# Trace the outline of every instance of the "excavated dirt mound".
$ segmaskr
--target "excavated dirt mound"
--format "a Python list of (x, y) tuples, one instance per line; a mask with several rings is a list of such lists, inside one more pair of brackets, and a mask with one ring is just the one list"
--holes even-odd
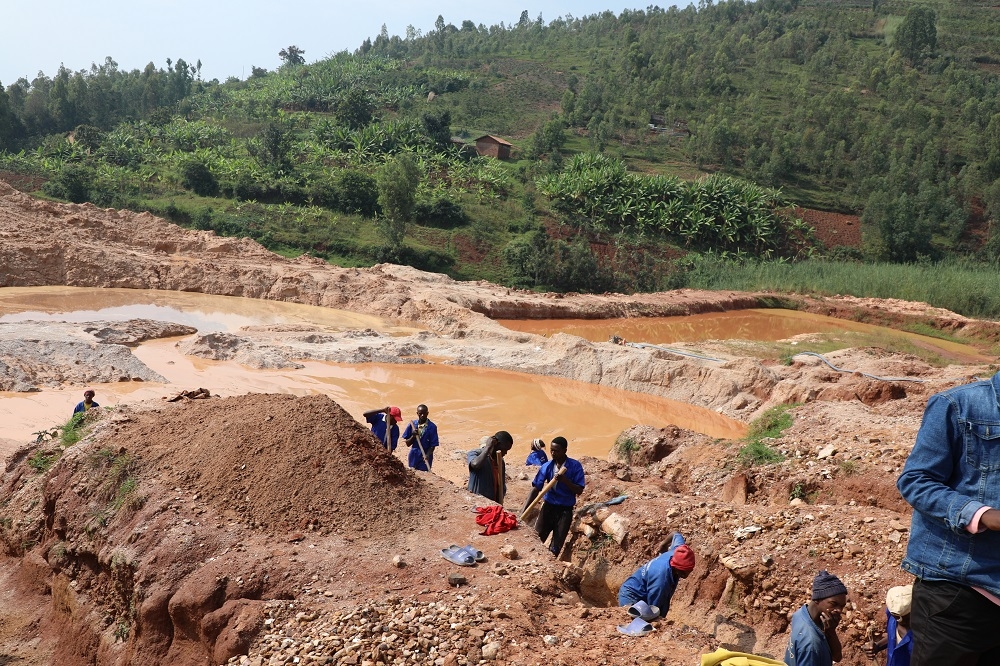
[(405, 508), (423, 506), (436, 497), (401, 461), (387, 454), (368, 431), (328, 397), (252, 394), (233, 398), (174, 404), (155, 410), (135, 413), (129, 421), (119, 421), (103, 445), (111, 450), (124, 449), (137, 456), (168, 485), (189, 488), (221, 514), (261, 528), (288, 530), (316, 529), (323, 533), (383, 535), (396, 531), (412, 520)]

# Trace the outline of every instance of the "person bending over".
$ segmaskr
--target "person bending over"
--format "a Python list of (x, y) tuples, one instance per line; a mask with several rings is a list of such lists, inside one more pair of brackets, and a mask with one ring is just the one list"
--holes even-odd
[(363, 415), (368, 423), (371, 424), (371, 430), (373, 434), (389, 452), (395, 451), (399, 437), (399, 428), (397, 424), (401, 419), (401, 411), (399, 407), (393, 406), (387, 406), (383, 408), (366, 411)]
[(645, 564), (634, 572), (619, 588), (618, 599), (620, 606), (630, 606), (640, 601), (659, 608), (660, 618), (667, 614), (671, 599), (680, 580), (687, 578), (695, 565), (695, 556), (693, 551), (686, 543), (682, 534), (675, 532), (672, 536), (661, 543), (658, 549), (660, 555)]

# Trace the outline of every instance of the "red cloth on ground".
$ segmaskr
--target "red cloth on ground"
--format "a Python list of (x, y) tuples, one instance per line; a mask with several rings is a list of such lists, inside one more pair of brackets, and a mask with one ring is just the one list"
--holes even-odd
[(477, 524), (486, 528), (480, 535), (495, 535), (516, 528), (517, 524), (517, 517), (512, 513), (504, 510), (502, 506), (497, 505), (486, 507), (476, 507), (475, 510), (477, 514), (476, 521)]

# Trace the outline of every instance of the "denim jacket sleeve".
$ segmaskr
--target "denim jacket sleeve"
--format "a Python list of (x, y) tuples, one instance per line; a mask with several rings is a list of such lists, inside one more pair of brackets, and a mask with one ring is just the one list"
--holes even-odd
[(914, 509), (931, 518), (941, 520), (954, 533), (963, 534), (977, 511), (985, 505), (973, 498), (956, 490), (955, 474), (960, 471), (964, 445), (959, 415), (959, 408), (948, 396), (937, 394), (929, 399), (915, 443), (897, 483), (901, 495)]

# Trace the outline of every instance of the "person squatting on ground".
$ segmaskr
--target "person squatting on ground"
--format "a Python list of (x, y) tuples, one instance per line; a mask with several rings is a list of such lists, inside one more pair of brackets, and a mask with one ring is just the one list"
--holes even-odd
[(541, 466), (532, 483), (533, 487), (524, 506), (525, 511), (546, 484), (554, 478), (558, 478), (557, 482), (543, 497), (543, 504), (536, 522), (536, 530), (543, 544), (551, 534), (552, 538), (549, 550), (558, 558), (570, 528), (577, 496), (583, 492), (585, 484), (585, 474), (582, 465), (577, 461), (567, 456), (568, 441), (562, 437), (555, 437), (550, 444), (552, 459)]
[(76, 405), (73, 411), (73, 414), (82, 413), (89, 409), (96, 408), (100, 405), (94, 401), (95, 391), (91, 389), (86, 389), (84, 392), (84, 400)]
[(670, 537), (661, 542), (657, 550), (661, 554), (635, 571), (621, 586), (618, 593), (618, 602), (620, 606), (631, 606), (640, 601), (659, 609), (659, 617), (665, 617), (668, 611), (671, 599), (680, 580), (687, 578), (695, 565), (695, 556), (693, 551), (685, 542), (683, 535), (675, 531)]
[(811, 600), (794, 613), (791, 620), (790, 640), (784, 656), (784, 663), (789, 666), (832, 666), (833, 662), (842, 660), (842, 646), (836, 630), (847, 602), (848, 590), (838, 577), (823, 570), (813, 578)]
[(990, 379), (961, 386), (933, 395), (928, 401), (916, 440), (896, 484), (902, 496), (913, 508), (909, 541), (902, 568), (916, 577), (912, 591), (911, 628), (914, 634), (912, 666), (1000, 665), (1000, 557), (1000, 376), (999, 372)]
[(863, 652), (872, 660), (879, 651), (887, 650), (887, 657), (886, 666), (910, 666), (914, 638), (910, 628), (910, 619), (912, 592), (912, 585), (891, 587), (888, 591), (886, 597), (887, 634), (876, 643), (866, 645)]
[(531, 445), (531, 450), (528, 456), (527, 456), (525, 464), (528, 466), (540, 466), (548, 462), (548, 458), (545, 452), (545, 442), (542, 440), (537, 438), (532, 440)]
[(467, 461), (470, 474), (467, 487), (468, 491), (485, 497), (502, 505), (506, 492), (506, 473), (504, 456), (513, 447), (513, 439), (507, 431), (499, 431), (492, 436), (482, 437), (480, 448), (467, 452)]
[(371, 431), (387, 450), (394, 452), (397, 446), (399, 437), (399, 428), (397, 424), (401, 419), (401, 411), (399, 407), (392, 406), (367, 411), (362, 414), (371, 426)]
[(409, 422), (402, 434), (402, 438), (410, 447), (408, 458), (408, 464), (410, 468), (425, 471), (430, 471), (429, 467), (433, 465), (434, 450), (439, 444), (437, 427), (428, 417), (429, 411), (427, 405), (421, 404), (416, 407), (417, 420)]

